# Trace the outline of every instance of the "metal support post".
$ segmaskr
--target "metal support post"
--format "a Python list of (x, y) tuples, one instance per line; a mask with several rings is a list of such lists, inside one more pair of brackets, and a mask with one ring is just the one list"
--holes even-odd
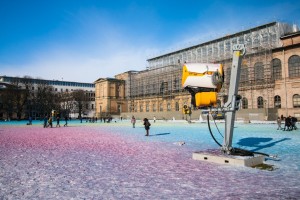
[(225, 116), (225, 133), (224, 142), (222, 148), (222, 150), (228, 154), (230, 154), (230, 153), (232, 149), (232, 142), (234, 123), (236, 111), (239, 107), (239, 97), (237, 93), (238, 91), (239, 81), (240, 77), (241, 65), (242, 58), (245, 53), (245, 46), (242, 44), (238, 44), (233, 46), (233, 58), (231, 72), (230, 83), (229, 87), (228, 100), (225, 104), (224, 106)]

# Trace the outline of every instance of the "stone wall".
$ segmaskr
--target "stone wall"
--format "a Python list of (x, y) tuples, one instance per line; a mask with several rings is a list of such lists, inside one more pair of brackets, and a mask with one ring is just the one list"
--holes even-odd
[[(236, 120), (248, 121), (255, 120), (263, 121), (267, 120), (271, 121), (276, 120), (277, 116), (277, 109), (245, 109), (237, 111), (236, 116)], [(140, 120), (144, 118), (147, 118), (152, 120), (154, 116), (155, 116), (157, 120), (173, 120), (173, 118), (176, 120), (180, 120), (189, 119), (189, 116), (184, 115), (182, 112), (176, 111), (173, 111), (169, 112), (151, 112), (137, 113), (139, 112), (133, 113), (125, 112), (120, 115), (125, 119), (131, 119), (132, 115), (133, 117), (134, 115), (137, 120)], [(199, 120), (201, 114), (202, 119), (206, 119), (206, 115), (202, 114), (202, 110), (194, 110), (196, 111), (192, 111), (191, 119), (194, 120)], [(267, 119), (266, 117), (266, 112), (268, 115)]]

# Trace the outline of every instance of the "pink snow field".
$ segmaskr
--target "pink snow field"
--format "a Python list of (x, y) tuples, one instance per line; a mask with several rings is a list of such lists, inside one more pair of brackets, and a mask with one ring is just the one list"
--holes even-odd
[[(211, 137), (206, 123), (178, 121), (151, 121), (150, 136), (145, 136), (145, 130), (140, 120), (134, 129), (129, 120), (114, 120), (110, 123), (81, 123), (77, 120), (72, 120), (67, 127), (59, 127), (43, 128), (42, 121), (34, 121), (32, 125), (26, 125), (27, 121), (13, 122), (0, 122), (0, 199), (106, 199), (192, 199), (286, 199), (300, 199), (300, 130), (287, 131), (277, 130), (276, 123), (254, 123), (246, 124), (237, 122), (234, 129), (233, 142), (234, 147), (276, 155), (277, 158), (266, 158), (265, 163), (267, 168), (255, 168), (213, 163), (191, 159), (193, 152), (211, 150), (220, 148)], [(223, 139), (217, 130), (224, 134), (224, 123), (216, 122), (218, 127), (211, 127), (217, 140), (222, 143)]]

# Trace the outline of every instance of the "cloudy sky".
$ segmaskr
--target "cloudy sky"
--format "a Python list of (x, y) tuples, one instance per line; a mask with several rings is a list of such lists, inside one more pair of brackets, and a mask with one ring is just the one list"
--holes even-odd
[(144, 70), (147, 65), (147, 59), (159, 54), (182, 48), (192, 44), (197, 44), (229, 34), (274, 21), (294, 23), (300, 26), (300, 0), (228, 0), (224, 1), (204, 0), (5, 0), (1, 0), (0, 5), (0, 75), (24, 77), (26, 75), (37, 78), (84, 82), (92, 82), (101, 77), (113, 77), (117, 74), (130, 70)]

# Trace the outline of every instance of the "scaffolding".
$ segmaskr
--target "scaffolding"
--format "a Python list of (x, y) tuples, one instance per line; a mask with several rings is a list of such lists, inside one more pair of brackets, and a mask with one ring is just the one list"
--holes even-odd
[[(273, 104), (274, 94), (274, 89), (275, 81), (272, 74), (272, 49), (282, 46), (280, 37), (293, 31), (293, 26), (288, 24), (276, 22), (272, 22), (267, 24), (217, 39), (183, 49), (158, 56), (147, 60), (149, 65), (145, 71), (136, 72), (131, 74), (127, 84), (127, 99), (129, 103), (129, 111), (137, 111), (137, 101), (149, 102), (153, 99), (171, 99), (177, 96), (190, 94), (181, 89), (181, 82), (182, 64), (187, 63), (220, 63), (224, 65), (225, 78), (225, 82), (224, 86), (219, 94), (219, 99), (223, 100), (221, 104), (227, 101), (227, 97), (232, 59), (232, 47), (236, 44), (245, 44), (246, 50), (242, 65), (239, 92), (248, 105), (244, 108), (261, 108), (268, 107)], [(263, 97), (263, 105), (257, 105), (262, 103), (257, 101), (257, 95)]]
[(247, 30), (230, 35), (225, 36), (217, 39), (193, 46), (176, 51), (168, 53), (148, 59), (149, 69), (159, 68), (161, 67), (187, 62), (212, 63), (219, 62), (224, 60), (231, 59), (232, 55), (232, 49), (233, 45), (238, 44), (245, 44), (246, 52), (251, 54), (256, 52), (255, 47), (271, 48), (280, 47), (281, 45), (280, 37), (288, 33), (293, 32), (294, 28), (293, 26), (285, 23), (273, 22), (263, 25)]
[(127, 93), (127, 99), (129, 103), (129, 111), (137, 111), (137, 101), (149, 102), (154, 99), (170, 100), (183, 93), (187, 94), (181, 87), (181, 74), (182, 72), (181, 65), (171, 65), (164, 67), (146, 70), (137, 73), (133, 73), (129, 76), (130, 78), (129, 85)]

